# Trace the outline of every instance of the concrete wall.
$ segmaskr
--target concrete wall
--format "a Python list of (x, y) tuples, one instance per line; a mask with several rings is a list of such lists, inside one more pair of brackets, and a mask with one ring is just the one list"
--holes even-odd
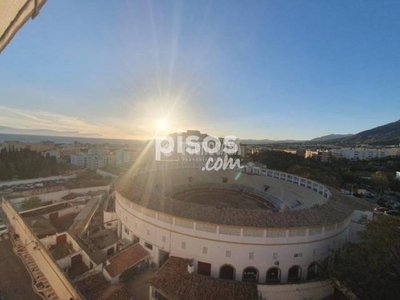
[(352, 215), (351, 218), (351, 224), (349, 232), (349, 241), (356, 243), (358, 243), (359, 239), (358, 232), (364, 230), (366, 222), (372, 221), (373, 219), (373, 213), (371, 212), (366, 212), (355, 210)]
[[(85, 194), (91, 191), (95, 192), (98, 191), (108, 191), (110, 187), (108, 185), (106, 186), (92, 187), (73, 189), (59, 191), (52, 193), (37, 195), (40, 200), (43, 201), (54, 201), (54, 203), (61, 202), (65, 202), (65, 200), (61, 199), (63, 197), (71, 193), (80, 194)], [(9, 201), (13, 204), (13, 205), (21, 203), (27, 199), (27, 197), (19, 197), (21, 198), (16, 198)], [(69, 201), (73, 201), (82, 200), (89, 197), (90, 196), (81, 196)]]
[[(10, 203), (3, 198), (2, 208), (15, 232), (19, 235), (22, 243), (26, 246), (27, 250), (34, 260), (39, 268), (43, 273), (54, 290), (60, 299), (81, 299), (79, 295), (68, 280), (60, 270), (47, 251), (40, 243), (40, 241), (26, 225), (22, 219), (10, 204)], [(35, 246), (39, 244), (39, 249)]]
[(258, 285), (258, 290), (263, 300), (318, 300), (323, 299), (332, 295), (333, 291), (333, 287), (330, 281), (318, 281), (298, 284), (268, 285)]
[(116, 213), (117, 212), (110, 212), (104, 211), (104, 227), (107, 229), (116, 230), (118, 227), (118, 219), (119, 219)]
[(0, 182), (0, 188), (4, 186), (9, 186), (9, 187), (18, 185), (23, 184), (33, 184), (43, 182), (53, 181), (62, 180), (70, 180), (76, 178), (76, 175), (69, 175), (67, 176), (54, 176), (41, 178), (29, 179), (24, 180), (8, 181), (4, 181)]
[(68, 232), (64, 232), (62, 233), (58, 233), (54, 235), (48, 236), (44, 238), (40, 239), (40, 241), (44, 247), (45, 245), (46, 249), (49, 249), (53, 244), (54, 246), (57, 242), (56, 243), (57, 236), (64, 235), (64, 233), (67, 237), (67, 243), (71, 243), (72, 247), (75, 252), (70, 255), (59, 260), (57, 260), (57, 264), (59, 265), (61, 269), (64, 269), (71, 266), (71, 257), (72, 257), (78, 254), (81, 254), (83, 263), (89, 268), (92, 266), (94, 268), (97, 266), (95, 262), (91, 260), (88, 254), (80, 248), (79, 244), (70, 236)]
[(119, 176), (114, 174), (98, 169), (97, 168), (96, 173), (102, 176), (103, 177), (110, 177), (114, 179), (117, 179), (118, 177)]
[[(57, 211), (58, 213), (58, 218), (68, 215), (75, 214), (79, 213), (85, 206), (86, 205), (78, 205), (71, 207)], [(45, 214), (41, 215), (46, 219), (49, 219), (49, 217), (51, 213), (47, 213), (49, 214)]]

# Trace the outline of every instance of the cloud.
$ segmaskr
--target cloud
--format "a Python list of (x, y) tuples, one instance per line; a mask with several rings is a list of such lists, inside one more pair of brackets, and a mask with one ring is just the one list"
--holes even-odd
[(116, 128), (108, 124), (104, 124), (100, 122), (92, 122), (79, 118), (45, 111), (33, 110), (26, 110), (13, 108), (4, 106), (0, 106), (0, 124), (5, 127), (10, 127), (19, 129), (34, 130), (49, 130), (53, 132), (57, 132), (64, 135), (95, 137), (134, 139), (141, 139), (146, 138), (146, 132), (140, 129), (138, 131), (132, 130), (127, 131)]

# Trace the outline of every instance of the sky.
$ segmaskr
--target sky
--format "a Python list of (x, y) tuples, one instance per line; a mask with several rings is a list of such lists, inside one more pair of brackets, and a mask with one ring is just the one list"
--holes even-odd
[(304, 140), (333, 133), (355, 133), (400, 119), (400, 1), (283, 1), (279, 0), (271, 1), (171, 1), (163, 0), (127, 1), (95, 1), (58, 0), (47, 2), (36, 19), (27, 21), (0, 56), (0, 126), (27, 129), (51, 129), (64, 134), (115, 138), (148, 139), (157, 134), (195, 129), (217, 136), (231, 135), (244, 138), (283, 140), (288, 139)]

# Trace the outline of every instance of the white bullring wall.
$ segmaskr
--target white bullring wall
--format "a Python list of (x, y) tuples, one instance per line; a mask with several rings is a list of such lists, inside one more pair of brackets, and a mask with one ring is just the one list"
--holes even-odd
[[(166, 219), (165, 214), (144, 209), (126, 199), (116, 192), (116, 211), (122, 224), (122, 238), (132, 239), (134, 235), (140, 238), (143, 245), (147, 242), (153, 245), (152, 256), (157, 263), (158, 248), (180, 257), (189, 258), (212, 264), (212, 277), (219, 277), (219, 267), (228, 263), (236, 268), (236, 280), (241, 280), (242, 272), (246, 267), (253, 266), (259, 270), (259, 282), (264, 284), (267, 269), (275, 266), (275, 262), (279, 260), (279, 267), (281, 271), (281, 281), (286, 282), (288, 268), (298, 264), (302, 269), (302, 277), (306, 278), (307, 268), (312, 262), (320, 260), (328, 255), (328, 249), (332, 250), (344, 244), (347, 240), (350, 223), (349, 219), (341, 224), (335, 224), (331, 226), (321, 227), (321, 234), (315, 235), (309, 235), (309, 229), (305, 229), (308, 235), (297, 237), (289, 237), (289, 229), (279, 229), (284, 235), (283, 237), (267, 237), (268, 229), (253, 229), (262, 232), (262, 237), (244, 237), (242, 228), (230, 226), (218, 226), (168, 216), (172, 223), (164, 223), (160, 218)], [(219, 234), (221, 227), (229, 228), (240, 231), (240, 236)], [(216, 233), (197, 230), (199, 225), (215, 226)], [(193, 224), (193, 229), (184, 228), (175, 224), (183, 221)], [(231, 258), (226, 258), (226, 251), (231, 251)], [(249, 258), (249, 252), (254, 252), (254, 259)], [(278, 254), (277, 260), (273, 260), (273, 252)], [(302, 257), (294, 257), (294, 253), (302, 253)], [(207, 247), (207, 254), (203, 254), (203, 247)], [(182, 242), (186, 243), (186, 249), (182, 249)], [(129, 236), (125, 231), (125, 227), (130, 231)], [(277, 229), (272, 229), (275, 233)]]
[[(184, 219), (145, 208), (123, 197), (116, 189), (116, 213), (119, 219), (118, 230), (120, 237), (132, 240), (134, 236), (140, 239), (140, 244), (144, 246), (147, 242), (152, 245), (152, 250), (146, 248), (151, 254), (151, 259), (157, 264), (161, 262), (160, 251), (166, 251), (172, 256), (194, 259), (196, 268), (199, 261), (211, 264), (211, 276), (218, 278), (221, 265), (232, 265), (235, 269), (235, 279), (241, 282), (243, 270), (248, 267), (255, 267), (259, 273), (258, 290), (262, 299), (286, 300), (321, 299), (332, 295), (333, 289), (330, 281), (303, 281), (298, 284), (287, 284), (288, 270), (293, 266), (302, 267), (301, 280), (307, 279), (307, 269), (311, 263), (322, 260), (329, 255), (330, 250), (335, 250), (354, 238), (354, 232), (360, 229), (358, 219), (362, 216), (372, 219), (367, 213), (355, 211), (352, 215), (343, 216), (343, 220), (337, 223), (311, 227), (285, 228), (255, 228), (221, 225)], [(331, 198), (331, 192), (323, 185), (291, 174), (258, 168), (247, 168), (245, 173), (256, 174), (241, 176), (239, 181), (229, 182), (233, 184), (254, 186), (256, 194), (263, 186), (263, 182), (275, 184), (287, 193), (285, 199), (290, 192), (284, 190), (293, 185), (298, 185), (306, 202), (293, 209), (310, 207), (314, 203), (322, 204)], [(136, 186), (152, 192), (152, 187), (157, 181), (157, 177), (145, 178), (153, 172), (163, 172), (158, 179), (173, 178), (173, 180), (162, 180), (162, 190), (168, 194), (178, 187), (182, 181), (189, 189), (188, 176), (192, 176), (190, 169), (199, 168), (197, 163), (181, 164), (177, 163), (158, 167), (147, 167), (132, 173)], [(277, 266), (280, 270), (281, 284), (265, 284), (267, 270)], [(217, 186), (225, 186), (220, 183), (221, 176), (233, 177), (223, 171), (219, 177), (211, 175), (210, 182), (215, 182)], [(195, 175), (197, 181), (207, 181), (209, 174)], [(230, 251), (230, 257), (226, 256), (226, 251)], [(172, 169), (174, 173), (164, 173)], [(208, 253), (202, 252), (205, 246)]]
[(333, 294), (333, 287), (330, 281), (315, 281), (299, 284), (272, 285), (258, 285), (258, 292), (262, 294), (262, 299), (287, 300), (319, 300)]

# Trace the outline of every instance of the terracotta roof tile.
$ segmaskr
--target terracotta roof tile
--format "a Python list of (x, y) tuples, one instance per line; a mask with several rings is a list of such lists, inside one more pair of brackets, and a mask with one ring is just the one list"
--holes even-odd
[(80, 292), (85, 296), (87, 300), (131, 300), (132, 298), (126, 286), (121, 284), (110, 285), (104, 278), (101, 273), (95, 275), (91, 276), (77, 282), (77, 287)]
[(258, 300), (257, 284), (241, 282), (230, 280), (224, 280), (196, 274), (189, 274), (187, 267), (193, 260), (184, 259), (176, 257), (170, 257), (149, 281), (149, 284), (171, 300), (185, 300), (189, 299), (202, 300), (232, 300)]
[(131, 246), (119, 253), (114, 256), (108, 260), (110, 264), (105, 267), (106, 270), (111, 277), (115, 277), (115, 276), (119, 275), (130, 268), (134, 266), (141, 261), (146, 258), (150, 254), (138, 243)]

